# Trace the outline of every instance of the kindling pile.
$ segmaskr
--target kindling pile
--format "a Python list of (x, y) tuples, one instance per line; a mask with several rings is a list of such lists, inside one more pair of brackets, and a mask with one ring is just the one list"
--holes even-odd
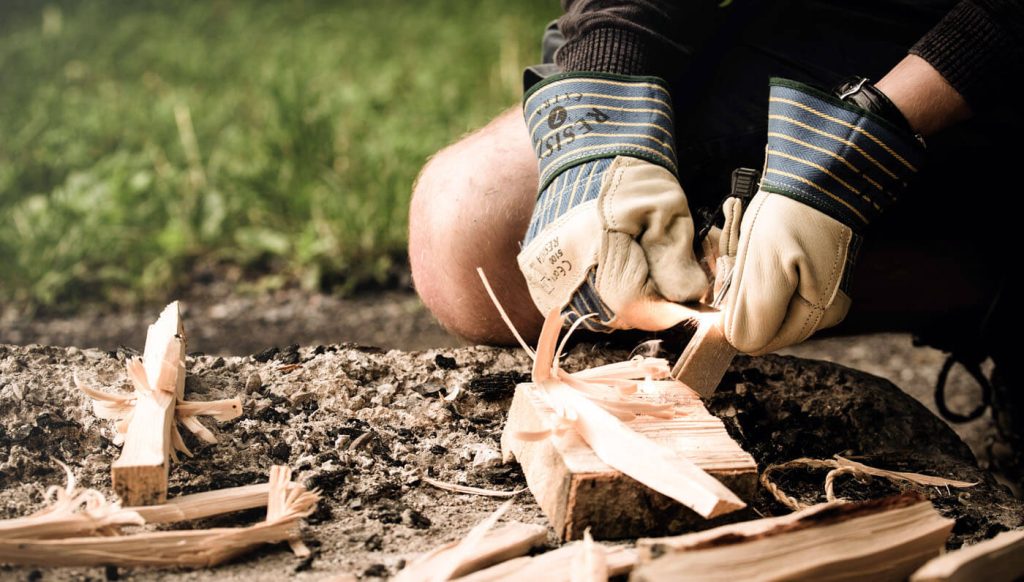
[[(216, 443), (214, 435), (195, 418), (201, 415), (227, 421), (243, 413), (240, 398), (207, 402), (192, 402), (184, 399), (186, 341), (177, 301), (168, 305), (148, 331), (143, 358), (130, 358), (125, 365), (135, 391), (130, 395), (104, 392), (75, 381), (79, 388), (93, 399), (93, 409), (100, 418), (113, 420), (123, 440), (122, 454), (111, 466), (113, 487), (119, 499), (113, 500), (96, 490), (78, 488), (73, 473), (64, 465), (68, 480), (64, 488), (51, 486), (46, 493), (47, 506), (28, 516), (0, 522), (0, 563), (42, 566), (182, 566), (205, 567), (217, 565), (263, 544), (287, 541), (297, 556), (310, 555), (299, 535), (300, 520), (315, 511), (319, 494), (291, 481), (291, 469), (273, 465), (268, 484), (238, 487), (167, 499), (169, 464), (178, 451), (191, 456), (176, 427), (179, 422), (206, 442)], [(268, 507), (265, 521), (247, 527), (148, 531), (141, 526), (184, 522), (259, 507)]]

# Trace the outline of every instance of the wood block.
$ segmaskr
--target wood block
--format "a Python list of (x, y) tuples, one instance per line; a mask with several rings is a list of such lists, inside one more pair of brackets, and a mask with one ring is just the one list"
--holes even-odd
[[(531, 390), (532, 384), (522, 384), (517, 387), (501, 441), (505, 461), (515, 458), (521, 465), (532, 493), (561, 539), (581, 539), (586, 528), (598, 539), (617, 539), (685, 531), (708, 522), (688, 508), (622, 474), (601, 461), (576, 431), (571, 429), (560, 436), (531, 442), (517, 439), (514, 433), (544, 430), (550, 425), (553, 412)], [(697, 394), (674, 382), (655, 383), (658, 396), (672, 399), (676, 404), (676, 418), (664, 419), (642, 416), (625, 424), (630, 428), (692, 461), (741, 497), (749, 498), (757, 487), (757, 463), (728, 434), (722, 422), (707, 411)]]
[(172, 443), (172, 431), (174, 427), (176, 400), (183, 397), (185, 374), (185, 350), (184, 331), (177, 302), (173, 302), (164, 309), (156, 323), (149, 326), (142, 364), (148, 392), (138, 392), (133, 415), (126, 434), (121, 456), (112, 464), (112, 480), (114, 489), (125, 505), (154, 505), (166, 501), (169, 459)]
[(701, 316), (698, 320), (698, 328), (673, 368), (672, 375), (696, 392), (703, 398), (711, 396), (717, 388), (738, 351), (726, 340), (721, 320), (721, 314), (717, 312)]

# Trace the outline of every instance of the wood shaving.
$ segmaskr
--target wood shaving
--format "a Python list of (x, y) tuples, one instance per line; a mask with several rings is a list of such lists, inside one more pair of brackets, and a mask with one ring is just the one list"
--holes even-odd
[[(83, 383), (75, 375), (74, 380), (76, 387), (92, 399), (94, 413), (101, 419), (112, 420), (119, 436), (126, 434), (133, 414), (136, 400), (140, 394), (152, 395), (156, 398), (167, 398), (176, 397), (173, 393), (165, 390), (154, 390), (149, 386), (142, 363), (141, 358), (131, 358), (126, 363), (126, 372), (133, 385), (134, 394), (110, 393), (90, 387)], [(217, 442), (216, 436), (198, 420), (197, 416), (210, 416), (219, 421), (227, 421), (236, 418), (242, 414), (242, 401), (237, 398), (199, 402), (176, 399), (175, 408), (176, 420), (203, 441), (212, 444)], [(172, 460), (177, 461), (176, 450), (191, 458), (192, 454), (185, 444), (177, 428), (171, 434), (173, 447), (171, 454)]]
[(424, 476), (422, 480), (430, 485), (443, 490), (460, 493), (499, 498), (508, 498), (513, 497), (526, 490), (525, 488), (516, 489), (512, 491), (500, 491), (481, 488), (444, 482)]

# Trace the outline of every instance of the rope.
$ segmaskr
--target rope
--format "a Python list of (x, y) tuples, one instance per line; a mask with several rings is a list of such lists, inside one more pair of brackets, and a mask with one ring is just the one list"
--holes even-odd
[(832, 470), (826, 475), (825, 482), (825, 488), (826, 498), (828, 502), (834, 502), (841, 499), (837, 498), (834, 493), (834, 481), (836, 477), (848, 474), (854, 475), (858, 480), (863, 481), (870, 479), (869, 475), (853, 467), (839, 467)]
[(836, 460), (824, 460), (805, 458), (799, 458), (785, 463), (770, 465), (761, 473), (760, 482), (772, 495), (778, 502), (794, 511), (798, 511), (810, 506), (789, 495), (770, 479), (770, 475), (775, 472), (792, 469), (830, 469), (825, 478), (824, 488), (827, 501), (832, 502), (845, 500), (836, 497), (834, 491), (835, 479), (843, 475), (852, 475), (862, 482), (870, 479), (871, 475), (855, 467), (842, 465)]

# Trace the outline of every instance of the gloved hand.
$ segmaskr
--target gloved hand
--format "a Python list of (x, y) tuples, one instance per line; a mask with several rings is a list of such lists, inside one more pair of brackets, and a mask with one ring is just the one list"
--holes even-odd
[(727, 340), (740, 351), (761, 355), (805, 340), (816, 331), (838, 324), (847, 314), (851, 301), (847, 294), (850, 275), (865, 229), (904, 193), (908, 182), (923, 162), (924, 147), (894, 106), (879, 92), (864, 82), (846, 93), (845, 100), (792, 81), (773, 79), (770, 93), (768, 139), (763, 177), (758, 192), (743, 213), (735, 269), (726, 301), (724, 324)]
[(693, 253), (694, 226), (685, 195), (677, 180), (671, 102), (667, 88), (661, 79), (588, 73), (566, 73), (547, 78), (524, 96), (524, 114), (539, 163), (540, 181), (538, 198), (518, 261), (536, 305), (544, 315), (559, 308), (571, 323), (589, 312), (599, 316), (582, 324), (595, 330), (639, 328), (650, 330), (666, 329), (685, 318), (689, 312), (676, 303), (698, 298), (707, 287), (707, 278)]

